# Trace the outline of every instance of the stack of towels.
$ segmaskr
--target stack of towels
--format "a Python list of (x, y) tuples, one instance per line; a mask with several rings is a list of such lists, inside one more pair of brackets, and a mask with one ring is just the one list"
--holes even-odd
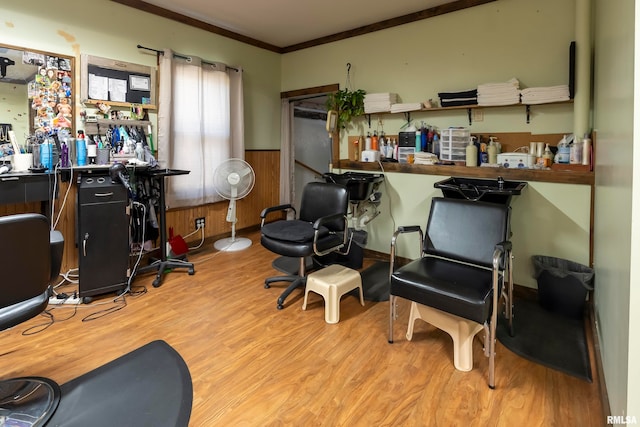
[(397, 94), (393, 93), (376, 93), (372, 94), (366, 94), (364, 100), (364, 109), (367, 114), (371, 113), (390, 112), (392, 104), (396, 104), (398, 99)]
[(414, 164), (431, 165), (437, 164), (439, 161), (438, 157), (434, 154), (426, 152), (416, 152), (414, 155)]
[(512, 105), (520, 102), (519, 80), (513, 78), (508, 81), (503, 83), (494, 83), (482, 84), (478, 86), (478, 105), (487, 106)]
[(439, 92), (438, 95), (440, 99), (440, 105), (443, 107), (461, 106), (470, 105), (474, 105), (478, 104), (478, 92), (475, 88), (471, 90), (456, 92)]
[(522, 99), (522, 104), (538, 104), (563, 101), (568, 101), (570, 98), (569, 89), (567, 85), (557, 85), (559, 86), (542, 87), (526, 88), (521, 91)]
[(422, 108), (422, 103), (418, 102), (416, 103), (395, 103), (391, 105), (391, 109), (389, 110), (393, 113), (406, 112), (421, 110)]

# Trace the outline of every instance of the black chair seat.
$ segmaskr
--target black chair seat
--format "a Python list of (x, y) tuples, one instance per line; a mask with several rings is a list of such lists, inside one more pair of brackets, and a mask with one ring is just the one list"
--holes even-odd
[(491, 312), (492, 290), (492, 272), (487, 270), (447, 260), (431, 257), (424, 257), (413, 261), (395, 271), (391, 277), (390, 290), (391, 294), (398, 296), (477, 322), (481, 324), (487, 320)]
[[(296, 242), (303, 243), (313, 241), (315, 231), (311, 222), (294, 219), (289, 221), (281, 220), (266, 224), (261, 229), (262, 234), (272, 239), (290, 242)], [(329, 230), (323, 226), (318, 227), (318, 236), (323, 237), (329, 234)]]

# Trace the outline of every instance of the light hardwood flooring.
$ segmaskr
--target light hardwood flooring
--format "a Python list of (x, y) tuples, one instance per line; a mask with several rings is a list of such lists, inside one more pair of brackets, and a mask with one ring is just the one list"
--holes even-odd
[(146, 294), (126, 298), (126, 307), (95, 320), (83, 321), (86, 316), (114, 306), (113, 295), (106, 295), (89, 304), (74, 308), (53, 308), (55, 323), (38, 333), (24, 337), (23, 332), (48, 320), (42, 315), (0, 334), (0, 377), (44, 376), (63, 383), (153, 340), (163, 339), (175, 348), (189, 365), (194, 392), (190, 426), (603, 426), (597, 379), (592, 384), (529, 362), (497, 344), (495, 391), (487, 387), (488, 360), (483, 356), (480, 338), (474, 341), (474, 370), (462, 373), (453, 368), (453, 344), (448, 335), (418, 320), (412, 342), (405, 339), (409, 304), (400, 300), (394, 345), (387, 342), (388, 302), (367, 302), (364, 308), (353, 295), (342, 298), (339, 324), (325, 324), (322, 298), (312, 293), (306, 312), (301, 310), (303, 291), (294, 291), (280, 312), (275, 303), (285, 284), (263, 289), (263, 278), (280, 274), (270, 266), (276, 256), (260, 246), (258, 233), (252, 233), (253, 247), (241, 252), (204, 251), (189, 258), (196, 263), (196, 275), (190, 276), (182, 269), (167, 274), (161, 288), (151, 287), (153, 275), (138, 276), (133, 287), (146, 286)]

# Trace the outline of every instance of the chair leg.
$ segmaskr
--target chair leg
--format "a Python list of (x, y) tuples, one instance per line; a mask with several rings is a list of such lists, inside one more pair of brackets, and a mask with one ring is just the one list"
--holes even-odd
[(397, 297), (393, 295), (390, 295), (389, 302), (389, 332), (388, 341), (389, 343), (393, 343), (393, 329), (394, 319), (396, 314), (396, 310), (395, 306)]
[(269, 289), (271, 283), (282, 282), (292, 282), (299, 279), (301, 277), (297, 276), (273, 276), (275, 277), (266, 278), (265, 281), (265, 286), (264, 284), (265, 289)]
[(299, 277), (290, 284), (283, 292), (280, 296), (277, 301), (277, 309), (281, 311), (284, 307), (284, 302), (287, 297), (291, 292), (297, 288), (306, 285), (306, 277)]

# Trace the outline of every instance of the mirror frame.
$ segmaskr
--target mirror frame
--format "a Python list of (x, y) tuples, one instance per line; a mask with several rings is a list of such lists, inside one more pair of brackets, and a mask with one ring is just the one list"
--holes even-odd
[(43, 64), (33, 64), (38, 68), (33, 80), (25, 84), (25, 92), (28, 112), (28, 124), (27, 128), (30, 136), (39, 132), (48, 135), (52, 135), (62, 129), (68, 129), (70, 138), (75, 136), (75, 127), (77, 91), (75, 57), (67, 55), (25, 47), (0, 43), (0, 48), (32, 53), (43, 56)]

